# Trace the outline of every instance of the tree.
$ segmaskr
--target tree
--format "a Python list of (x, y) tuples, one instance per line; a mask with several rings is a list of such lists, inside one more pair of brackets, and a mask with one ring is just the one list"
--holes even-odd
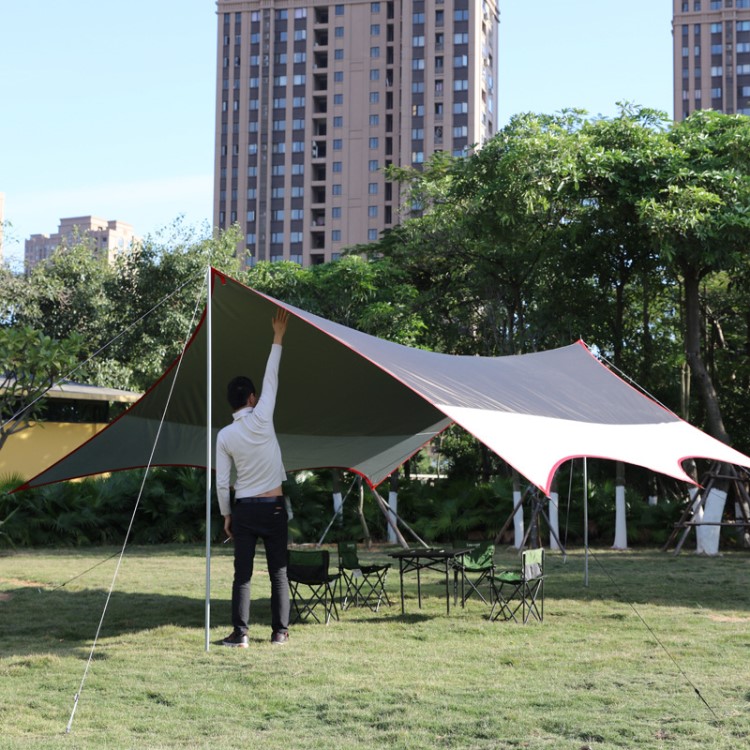
[(29, 327), (0, 328), (0, 415), (2, 419), (0, 426), (0, 451), (10, 436), (28, 427), (31, 421), (39, 419), (43, 402), (41, 397), (59, 378), (69, 373), (75, 365), (82, 342), (79, 336), (73, 334), (68, 339), (59, 341)]

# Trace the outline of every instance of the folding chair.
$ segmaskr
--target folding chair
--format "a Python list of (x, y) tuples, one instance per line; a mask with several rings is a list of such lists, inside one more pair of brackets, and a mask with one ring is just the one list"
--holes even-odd
[(344, 610), (353, 604), (357, 606), (367, 606), (376, 613), (384, 600), (388, 606), (392, 606), (385, 588), (385, 580), (391, 563), (375, 565), (363, 565), (359, 562), (356, 542), (339, 542), (338, 546), (339, 584), (342, 596), (341, 605)]
[(331, 616), (339, 620), (335, 600), (335, 589), (339, 574), (329, 574), (329, 552), (325, 550), (288, 550), (288, 559), (287, 572), (293, 616), (292, 623), (305, 621), (311, 618), (320, 623), (321, 621), (315, 611), (320, 605), (323, 609), (325, 614), (325, 624), (329, 623)]
[(520, 609), (524, 625), (532, 617), (541, 622), (544, 614), (544, 549), (525, 550), (522, 554), (522, 565), (520, 571), (502, 571), (492, 576), (491, 581), (493, 604), (490, 616), (491, 620), (501, 619), (518, 621), (516, 615)]
[[(479, 587), (485, 582), (489, 583), (495, 569), (494, 562), (495, 545), (489, 542), (455, 542), (454, 547), (459, 549), (468, 547), (470, 551), (464, 554), (462, 558), (453, 562), (454, 582), (454, 603), (456, 603), (458, 594), (458, 579), (461, 578), (461, 602), (462, 606), (475, 592), (485, 604), (489, 604)], [(491, 587), (488, 592), (491, 602)], [(468, 583), (468, 591), (465, 590)]]

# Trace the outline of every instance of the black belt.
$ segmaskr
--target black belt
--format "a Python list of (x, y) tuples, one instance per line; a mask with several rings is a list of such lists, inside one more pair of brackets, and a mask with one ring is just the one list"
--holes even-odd
[(268, 496), (266, 497), (257, 497), (235, 498), (235, 503), (238, 504), (271, 503), (276, 502), (280, 499), (280, 496)]

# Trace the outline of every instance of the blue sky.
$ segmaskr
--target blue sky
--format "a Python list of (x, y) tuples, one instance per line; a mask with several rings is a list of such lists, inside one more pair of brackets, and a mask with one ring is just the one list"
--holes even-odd
[[(35, 2), (3, 2), (0, 29), (0, 192), (5, 192), (6, 219), (13, 225), (6, 233), (5, 256), (13, 262), (22, 256), (23, 240), (32, 233), (53, 233), (61, 217), (91, 214), (130, 222), (141, 235), (154, 234), (182, 215), (188, 224), (208, 222), (211, 216), (216, 48), (216, 21), (214, 0), (65, 0), (39, 0)], [(616, 101), (630, 101), (672, 112), (671, 1), (662, 0), (499, 0), (501, 13), (499, 66), (500, 125), (520, 111), (555, 112), (568, 106), (607, 116), (616, 113)]]

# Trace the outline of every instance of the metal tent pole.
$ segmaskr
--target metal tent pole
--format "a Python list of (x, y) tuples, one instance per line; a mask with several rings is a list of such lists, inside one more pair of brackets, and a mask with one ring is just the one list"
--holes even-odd
[(588, 490), (587, 467), (587, 458), (583, 457), (583, 480), (584, 488), (583, 492), (584, 510), (584, 535), (585, 557), (584, 580), (584, 586), (588, 588), (589, 570), (589, 555), (588, 532)]
[(206, 406), (207, 410), (206, 423), (206, 496), (205, 500), (206, 528), (205, 546), (206, 550), (205, 610), (204, 614), (205, 628), (205, 651), (209, 652), (210, 644), (209, 636), (210, 630), (211, 551), (211, 501), (212, 479), (212, 301), (211, 278), (211, 266), (207, 270), (207, 312), (206, 319), (207, 331), (206, 382)]

